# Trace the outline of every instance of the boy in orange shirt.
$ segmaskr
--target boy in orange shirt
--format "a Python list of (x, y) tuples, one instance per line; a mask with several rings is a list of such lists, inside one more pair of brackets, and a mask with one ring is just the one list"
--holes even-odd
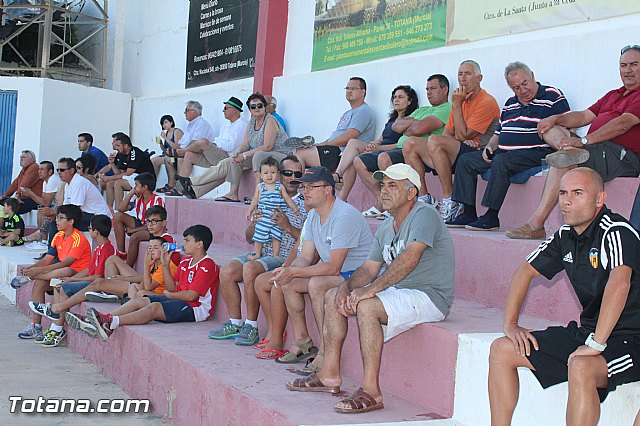
[[(91, 260), (91, 246), (83, 233), (77, 230), (76, 226), (82, 218), (82, 211), (78, 206), (67, 204), (57, 208), (56, 222), (59, 231), (55, 234), (48, 252), (45, 257), (22, 271), (22, 275), (26, 276), (35, 281), (32, 290), (31, 300), (36, 303), (43, 303), (45, 299), (45, 293), (54, 294), (49, 284), (52, 278), (58, 279), (71, 276), (89, 267)], [(35, 339), (35, 343), (44, 343), (45, 335), (42, 331), (41, 323), (42, 315), (33, 313), (34, 322), (17, 336), (24, 339)], [(62, 327), (52, 324), (50, 330), (53, 334), (52, 339), (64, 332)], [(56, 258), (59, 262), (53, 262)]]

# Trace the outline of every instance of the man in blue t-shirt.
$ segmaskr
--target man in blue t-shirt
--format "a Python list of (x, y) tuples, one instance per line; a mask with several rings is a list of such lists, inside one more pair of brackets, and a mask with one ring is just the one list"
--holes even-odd
[(104, 152), (98, 148), (93, 146), (93, 136), (89, 133), (84, 132), (79, 134), (77, 138), (78, 148), (82, 153), (82, 155), (89, 155), (94, 158), (96, 163), (95, 170), (90, 171), (92, 174), (99, 170), (108, 165), (108, 158)]
[(346, 92), (346, 99), (352, 107), (342, 114), (337, 126), (328, 139), (320, 143), (304, 148), (297, 148), (295, 154), (305, 168), (315, 166), (323, 166), (332, 171), (336, 169), (343, 149), (351, 139), (357, 139), (367, 144), (375, 139), (375, 120), (373, 112), (365, 101), (366, 93), (366, 81), (360, 77), (352, 77), (345, 88)]

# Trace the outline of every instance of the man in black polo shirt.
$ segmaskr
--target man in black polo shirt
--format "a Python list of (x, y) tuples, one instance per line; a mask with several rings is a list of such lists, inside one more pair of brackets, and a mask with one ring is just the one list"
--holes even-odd
[[(111, 207), (116, 208), (122, 200), (124, 195), (124, 191), (130, 191), (135, 185), (134, 180), (137, 175), (147, 172), (155, 177), (155, 170), (148, 153), (133, 145), (129, 136), (123, 133), (115, 133), (113, 144), (119, 155), (110, 158), (111, 169), (114, 173), (112, 176), (100, 175), (101, 182), (106, 184), (107, 204)], [(151, 188), (153, 192), (156, 188)]]
[[(489, 382), (489, 394), (493, 426), (510, 424), (518, 397), (518, 367), (528, 367), (544, 388), (567, 381), (569, 391), (566, 419), (568, 425), (597, 425), (600, 413), (600, 402), (619, 385), (640, 380), (640, 239), (637, 231), (621, 216), (611, 212), (604, 204), (606, 197), (602, 179), (596, 171), (586, 168), (575, 168), (562, 178), (559, 193), (559, 204), (566, 224), (531, 253), (513, 276), (506, 303), (504, 317), (504, 336), (493, 342), (490, 355)], [(541, 274), (550, 279), (564, 269), (583, 308), (579, 327), (574, 320), (565, 327), (550, 327), (543, 331), (530, 332), (518, 325), (518, 316), (532, 279)]]

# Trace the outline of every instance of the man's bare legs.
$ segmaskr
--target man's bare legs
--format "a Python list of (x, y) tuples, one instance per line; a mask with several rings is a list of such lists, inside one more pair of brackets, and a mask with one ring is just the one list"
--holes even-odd
[(114, 187), (115, 181), (111, 180), (107, 182), (106, 183), (105, 189), (106, 193), (106, 202), (110, 209), (114, 209), (115, 208), (114, 203), (115, 198)]
[(254, 287), (261, 307), (267, 320), (269, 327), (265, 340), (269, 340), (269, 343), (264, 347), (267, 349), (282, 350), (284, 345), (283, 336), (285, 329), (288, 315), (282, 290), (278, 287), (274, 287), (269, 280), (272, 276), (272, 272), (268, 272), (259, 275), (255, 280)]
[(113, 226), (113, 230), (115, 235), (116, 243), (116, 249), (121, 252), (124, 252), (126, 248), (125, 245), (126, 233), (126, 229), (131, 229), (135, 228), (135, 222), (134, 217), (124, 212), (117, 211), (112, 220)]
[[(286, 285), (281, 287), (283, 292), (286, 306), (294, 331), (294, 341), (300, 344), (304, 344), (310, 340), (305, 315), (305, 305), (304, 294), (308, 292), (308, 288), (309, 278), (296, 278)], [(296, 351), (296, 347), (292, 347), (291, 352), (297, 355)]]
[(410, 137), (402, 143), (402, 151), (405, 163), (411, 166), (417, 172), (420, 177), (421, 183), (421, 188), (418, 195), (426, 195), (428, 192), (424, 175), (426, 171), (425, 164), (430, 167), (433, 166), (427, 145), (427, 140), (420, 137)]
[(341, 276), (316, 276), (310, 278), (308, 284), (308, 290), (312, 305), (312, 308), (316, 324), (320, 333), (320, 341), (318, 345), (319, 350), (318, 354), (312, 364), (317, 366), (321, 366), (324, 352), (324, 335), (323, 329), (325, 310), (325, 296), (328, 290), (337, 287), (344, 282), (344, 278)]
[(294, 154), (300, 162), (302, 166), (303, 170), (309, 167), (320, 166), (320, 160), (317, 148), (314, 146), (309, 147), (296, 149)]
[(230, 318), (238, 319), (242, 319), (241, 308), (241, 295), (238, 283), (242, 281), (243, 277), (243, 266), (238, 260), (232, 260), (220, 269), (219, 278), (219, 288), (228, 311)]
[[(571, 426), (586, 425), (596, 426), (600, 415), (600, 402), (597, 388), (606, 388), (608, 381), (607, 375), (608, 371), (606, 361), (600, 354), (596, 356), (577, 356), (571, 359), (568, 368), (568, 385), (569, 391), (566, 416), (566, 424)], [(493, 342), (489, 359), (489, 393), (492, 421), (492, 426), (506, 425), (510, 424), (518, 399), (519, 390), (518, 367), (526, 367), (533, 370), (533, 367), (527, 358), (517, 354), (514, 348), (514, 344), (508, 338), (504, 337)]]
[(427, 144), (427, 150), (432, 163), (432, 167), (437, 173), (441, 186), (443, 194), (443, 198), (450, 198), (452, 194), (452, 166), (456, 159), (460, 150), (460, 142), (453, 137), (440, 135), (434, 135), (429, 137)]
[[(362, 182), (369, 191), (373, 194), (375, 198), (374, 207), (381, 211), (383, 210), (380, 200), (380, 183), (374, 179), (373, 180), (372, 174), (366, 167), (362, 160), (358, 157), (356, 157), (353, 163), (353, 167)], [(384, 154), (387, 158), (389, 156)], [(382, 153), (378, 158), (383, 155)]]
[(120, 179), (113, 182), (114, 183), (113, 187), (114, 191), (114, 206), (113, 204), (114, 210), (121, 203), (124, 197), (124, 191), (131, 191), (131, 187), (128, 181)]
[(356, 177), (356, 173), (353, 167), (353, 162), (356, 157), (365, 151), (367, 145), (362, 141), (355, 139), (350, 139), (343, 152), (339, 163), (336, 169), (335, 174), (342, 178), (343, 187), (340, 193), (339, 198), (344, 201), (347, 201), (348, 196), (355, 182)]

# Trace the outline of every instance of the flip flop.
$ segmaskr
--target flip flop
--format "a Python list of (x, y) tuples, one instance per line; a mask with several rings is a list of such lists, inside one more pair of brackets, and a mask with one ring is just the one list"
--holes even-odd
[(367, 210), (361, 213), (365, 217), (374, 218), (383, 213), (374, 206), (372, 206)]
[(292, 381), (286, 383), (286, 388), (293, 391), (308, 392), (324, 392), (328, 393), (335, 394), (340, 392), (340, 386), (327, 386), (322, 383), (318, 376), (314, 373), (304, 378), (296, 379)]
[(240, 202), (240, 200), (233, 199), (226, 196), (222, 196), (215, 198), (214, 201), (223, 202)]
[(244, 197), (244, 204), (248, 204), (247, 205), (251, 204), (252, 200), (252, 199), (248, 197)]
[(334, 410), (341, 413), (363, 413), (384, 408), (383, 402), (376, 402), (375, 399), (361, 388), (360, 388), (348, 398), (339, 402), (342, 403), (346, 403), (350, 405), (350, 407), (346, 408), (335, 406)]
[(286, 350), (280, 350), (274, 349), (262, 348), (261, 351), (260, 351), (255, 354), (256, 358), (269, 360), (278, 358), (284, 355), (289, 352)]
[(305, 343), (301, 344), (294, 342), (292, 346), (297, 348), (302, 352), (299, 354), (295, 354), (289, 350), (285, 355), (275, 359), (275, 363), (290, 364), (297, 363), (302, 361), (318, 352), (318, 348), (314, 346), (311, 339)]

